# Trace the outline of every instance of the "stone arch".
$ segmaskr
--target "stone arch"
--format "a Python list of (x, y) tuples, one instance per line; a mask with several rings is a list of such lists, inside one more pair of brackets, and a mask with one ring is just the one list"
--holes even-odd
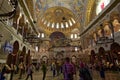
[(59, 38), (65, 38), (65, 34), (61, 32), (57, 31), (52, 33), (51, 32), (50, 39)]
[(105, 49), (102, 47), (100, 47), (98, 53), (98, 57), (100, 61), (106, 60), (105, 59)]
[(19, 62), (24, 62), (24, 58), (26, 54), (26, 49), (25, 45), (22, 49), (22, 53), (21, 51), (19, 58)]
[(13, 64), (16, 64), (18, 61), (17, 60), (19, 48), (19, 42), (17, 41), (15, 41), (13, 45), (13, 59), (12, 57), (13, 61), (12, 59)]
[(17, 58), (16, 60), (17, 56), (17, 52), (19, 51), (19, 43), (20, 42), (16, 41), (13, 43), (13, 52), (12, 52), (8, 54), (6, 63), (9, 65), (11, 64), (15, 65), (17, 61), (16, 62)]
[(105, 53), (105, 49), (102, 47), (99, 48), (99, 53), (100, 55), (104, 55)]
[(95, 51), (93, 50), (91, 50), (91, 55), (95, 55)]
[(115, 65), (118, 65), (117, 61), (118, 63), (120, 60), (120, 53), (119, 55), (120, 51), (120, 44), (119, 44), (116, 42), (115, 42), (111, 44), (110, 48), (112, 61)]
[(94, 50), (91, 50), (90, 61), (91, 64), (94, 64), (94, 62), (96, 55)]
[(115, 42), (111, 44), (110, 48), (112, 55), (113, 58), (119, 58), (120, 55), (117, 53), (120, 52), (120, 45), (116, 42)]
[[(59, 46), (64, 43), (63, 39), (65, 39), (65, 34), (61, 32), (57, 31), (56, 31), (50, 34), (51, 43), (54, 45), (52, 46)], [(56, 42), (57, 42), (57, 43), (56, 44)]]
[(120, 50), (120, 44), (119, 44), (116, 42), (115, 42), (111, 44), (110, 49), (113, 51), (119, 52)]
[(19, 50), (19, 42), (17, 41), (16, 40), (13, 44), (13, 54), (17, 54), (17, 53)]

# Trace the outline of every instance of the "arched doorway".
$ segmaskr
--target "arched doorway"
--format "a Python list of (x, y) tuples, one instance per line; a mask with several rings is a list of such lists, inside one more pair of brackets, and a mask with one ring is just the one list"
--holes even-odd
[(118, 63), (120, 60), (120, 45), (118, 43), (114, 42), (115, 43), (112, 43), (110, 48), (112, 60), (114, 64), (118, 65)]
[(20, 54), (19, 59), (19, 63), (22, 62), (26, 61), (25, 60), (24, 58), (26, 53), (26, 47), (24, 46), (21, 53)]
[(12, 67), (17, 64), (17, 53), (19, 49), (19, 42), (17, 41), (16, 40), (13, 44), (13, 51), (10, 52), (7, 57), (6, 64), (9, 66), (11, 66), (12, 63), (13, 66)]
[(98, 58), (100, 62), (105, 63), (106, 58), (105, 57), (105, 49), (102, 47), (99, 48)]
[(90, 59), (90, 63), (93, 64), (94, 64), (97, 57), (94, 50), (91, 50)]
[(17, 54), (17, 53), (19, 49), (19, 45), (18, 41), (15, 41), (13, 45), (13, 54)]
[(65, 39), (65, 34), (61, 32), (56, 31), (56, 32), (51, 33), (50, 37), (52, 46), (54, 47), (64, 45), (63, 42), (64, 40), (62, 39)]
[(59, 64), (63, 63), (63, 60), (64, 56), (62, 52), (58, 52), (56, 55), (55, 63), (56, 61), (57, 65), (58, 67), (58, 63)]
[(17, 59), (16, 59), (18, 55), (17, 54), (19, 50), (19, 42), (17, 41), (15, 41), (13, 45), (13, 49), (12, 58), (12, 62), (11, 63), (15, 65), (17, 61)]

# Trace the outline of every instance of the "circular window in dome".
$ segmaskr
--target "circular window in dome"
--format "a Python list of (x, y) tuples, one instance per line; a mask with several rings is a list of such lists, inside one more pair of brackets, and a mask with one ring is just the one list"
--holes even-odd
[(55, 11), (55, 15), (57, 16), (61, 16), (63, 14), (63, 10), (59, 8), (58, 7)]

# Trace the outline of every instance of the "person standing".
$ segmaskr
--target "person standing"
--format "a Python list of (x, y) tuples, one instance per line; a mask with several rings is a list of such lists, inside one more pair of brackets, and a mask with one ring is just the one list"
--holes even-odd
[(101, 80), (105, 80), (105, 69), (102, 63), (100, 66), (100, 77), (103, 79)]
[(31, 80), (33, 80), (33, 75), (32, 77), (33, 71), (33, 67), (32, 63), (30, 64), (28, 64), (27, 71), (27, 75), (26, 80), (28, 80), (29, 76), (31, 77)]
[(0, 68), (0, 80), (5, 80), (5, 67), (4, 66), (0, 66), (1, 70)]
[(74, 67), (72, 63), (71, 65), (70, 58), (68, 57), (66, 57), (65, 62), (63, 65), (63, 70), (64, 80), (75, 80), (73, 79), (74, 71)]
[(21, 79), (24, 71), (24, 63), (22, 62), (20, 62), (19, 66), (20, 72), (19, 79)]
[(53, 77), (55, 77), (56, 73), (56, 65), (53, 61), (52, 66)]
[(79, 69), (79, 74), (80, 80), (85, 80), (85, 74), (84, 67), (85, 67), (84, 63), (80, 60)]
[(43, 61), (41, 71), (42, 69), (43, 75), (43, 79), (41, 80), (45, 80), (46, 77), (47, 67), (45, 63), (45, 61)]
[(14, 70), (15, 72), (14, 68), (14, 64), (11, 63), (10, 68), (11, 66), (11, 71), (10, 80), (13, 80)]
[(12, 76), (13, 77), (11, 74), (13, 70), (12, 66), (14, 65), (12, 64), (11, 63), (12, 55), (11, 54), (13, 53), (9, 53), (7, 57), (6, 63), (4, 67), (5, 68), (5, 72), (6, 76), (5, 79), (8, 80), (12, 80)]
[(60, 61), (57, 60), (56, 62), (56, 66), (57, 76), (59, 76), (60, 70)]
[(91, 74), (89, 70), (89, 67), (87, 66), (88, 65), (82, 62), (80, 62), (79, 72), (80, 80), (93, 80)]

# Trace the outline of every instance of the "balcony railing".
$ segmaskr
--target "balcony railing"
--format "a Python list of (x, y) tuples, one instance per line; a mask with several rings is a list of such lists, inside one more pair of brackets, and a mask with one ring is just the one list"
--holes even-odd
[(100, 37), (96, 42), (96, 44), (100, 44), (113, 43), (114, 41), (114, 39), (112, 38), (104, 37)]

